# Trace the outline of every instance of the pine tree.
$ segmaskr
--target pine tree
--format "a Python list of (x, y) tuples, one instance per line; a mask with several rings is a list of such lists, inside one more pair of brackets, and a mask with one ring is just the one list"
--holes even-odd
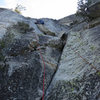
[(78, 0), (78, 12), (84, 14), (87, 7), (87, 0)]

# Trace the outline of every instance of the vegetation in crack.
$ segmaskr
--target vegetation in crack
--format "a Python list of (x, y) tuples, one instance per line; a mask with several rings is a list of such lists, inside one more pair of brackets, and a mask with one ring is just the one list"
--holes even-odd
[(13, 25), (13, 29), (14, 28), (20, 32), (20, 33), (25, 34), (29, 32), (32, 32), (34, 29), (33, 28), (29, 26), (30, 25), (24, 22), (18, 22), (17, 24)]
[[(65, 44), (66, 46), (67, 37), (68, 39), (68, 34), (64, 33), (66, 34), (63, 34), (60, 38), (60, 43), (62, 40), (63, 44), (60, 50), (60, 54), (61, 52), (59, 59), (58, 60), (57, 67), (55, 71), (52, 76), (48, 86), (45, 92), (45, 95), (47, 91), (48, 93), (48, 90), (52, 82), (57, 71), (59, 67), (59, 64), (61, 60), (61, 58), (63, 51)], [(42, 99), (43, 98), (39, 99), (42, 100)]]
[(0, 60), (3, 61), (4, 61), (5, 55), (4, 57), (4, 52), (6, 48), (6, 46), (7, 48), (9, 44), (12, 43), (14, 36), (15, 35), (11, 33), (10, 34), (8, 30), (5, 36), (4, 36), (2, 40), (0, 40)]

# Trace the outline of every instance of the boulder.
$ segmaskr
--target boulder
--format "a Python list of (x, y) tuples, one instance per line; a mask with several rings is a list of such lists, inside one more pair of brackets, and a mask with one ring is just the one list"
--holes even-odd
[(42, 31), (44, 34), (53, 36), (57, 35), (53, 32), (52, 32), (45, 27), (45, 26), (41, 24), (37, 24), (38, 27), (40, 31)]
[(100, 17), (100, 1), (95, 3), (94, 3), (89, 6), (86, 11), (88, 17), (95, 18)]
[(59, 19), (59, 23), (62, 25), (66, 26), (70, 26), (69, 27), (80, 23), (84, 21), (84, 18), (80, 17), (82, 16), (78, 16), (74, 14), (72, 15), (70, 15), (66, 17)]

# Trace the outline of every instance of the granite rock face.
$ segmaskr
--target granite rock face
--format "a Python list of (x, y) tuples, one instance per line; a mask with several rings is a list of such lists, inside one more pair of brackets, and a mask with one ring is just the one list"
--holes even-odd
[[(45, 81), (45, 93), (52, 79), (54, 74), (56, 71), (58, 66), (59, 60), (61, 56), (63, 48), (66, 42), (65, 38), (62, 33), (62, 30), (66, 31), (67, 29), (55, 21), (51, 19), (41, 19), (45, 21), (45, 25), (42, 26), (43, 28), (42, 32), (35, 23), (37, 21), (36, 19), (26, 18), (11, 11), (6, 9), (0, 9), (0, 100), (15, 100), (13, 99), (22, 100), (37, 100), (41, 99), (43, 92), (42, 94), (43, 82), (43, 62), (41, 58), (39, 48), (41, 49), (41, 53), (44, 59), (46, 67), (45, 72), (46, 70)], [(49, 33), (53, 33), (57, 36), (52, 36), (52, 34), (45, 34), (44, 32), (46, 28), (49, 30)]]
[(95, 18), (96, 18), (100, 17), (100, 0), (96, 1), (98, 2), (94, 2), (88, 7), (87, 8), (86, 12), (88, 17)]
[[(96, 19), (91, 22), (85, 23), (86, 24), (81, 23), (78, 25), (77, 25), (70, 30), (68, 34), (68, 38), (66, 42), (66, 44), (63, 51), (59, 65), (59, 67), (47, 91), (45, 96), (45, 100), (99, 100), (100, 98), (100, 28), (99, 19)], [(81, 26), (81, 28), (78, 27)]]
[(75, 17), (77, 16), (73, 14), (71, 20), (70, 17), (58, 20), (49, 19), (45, 18), (41, 19), (44, 21), (44, 25), (40, 24), (35, 24), (37, 19), (30, 18), (26, 18), (10, 10), (6, 9), (0, 8), (0, 100), (41, 100), (43, 92), (43, 77), (44, 69), (43, 62), (41, 58), (41, 53), (45, 62), (45, 96), (44, 100), (100, 100), (100, 23), (100, 19), (95, 19), (90, 22), (86, 22), (83, 18), (79, 17)]

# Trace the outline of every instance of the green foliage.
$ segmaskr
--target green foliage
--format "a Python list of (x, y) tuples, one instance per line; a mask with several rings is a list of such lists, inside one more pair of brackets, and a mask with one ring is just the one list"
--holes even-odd
[(97, 48), (94, 46), (90, 46), (90, 47), (91, 50), (95, 50)]
[(25, 7), (21, 6), (23, 5), (18, 5), (18, 3), (14, 10), (16, 12), (19, 14), (22, 14), (21, 11), (26, 10)]
[(3, 49), (5, 46), (5, 42), (6, 41), (2, 40), (0, 42), (0, 49)]
[(0, 61), (3, 61), (5, 58), (0, 49)]
[(98, 73), (96, 74), (100, 76), (100, 72), (96, 72)]
[(72, 91), (74, 91), (74, 88), (72, 88)]
[(78, 10), (79, 12), (84, 11), (85, 7), (85, 1), (87, 0), (78, 0)]
[(1, 40), (0, 43), (0, 61), (3, 61), (5, 57), (3, 56), (2, 49), (5, 48), (5, 44), (6, 45), (4, 40)]
[(89, 6), (90, 5), (94, 2), (92, 1), (96, 1), (94, 0), (78, 0), (78, 9), (76, 13), (76, 15), (88, 16), (87, 15), (86, 10)]
[(15, 26), (14, 24), (14, 29), (15, 27), (18, 31), (19, 30), (20, 33), (25, 34), (28, 32), (30, 32), (35, 29), (31, 28), (30, 28), (29, 24), (28, 24), (24, 22), (18, 22)]
[(13, 10), (19, 14), (22, 14), (20, 13), (22, 12), (17, 9)]
[(0, 41), (0, 61), (4, 60), (5, 57), (3, 55), (2, 50), (5, 46), (5, 42), (3, 41), (4, 42)]
[(7, 36), (6, 34), (2, 40), (0, 40), (0, 61), (5, 60), (3, 59), (5, 58), (3, 54), (3, 50), (6, 46), (7, 47), (8, 44), (11, 43), (12, 39), (14, 36), (13, 34), (9, 33), (7, 33)]
[(2, 40), (0, 40), (0, 49), (1, 49), (5, 48), (8, 44), (9, 43), (13, 40), (11, 39), (15, 36), (12, 34), (8, 33), (7, 36), (6, 34)]

